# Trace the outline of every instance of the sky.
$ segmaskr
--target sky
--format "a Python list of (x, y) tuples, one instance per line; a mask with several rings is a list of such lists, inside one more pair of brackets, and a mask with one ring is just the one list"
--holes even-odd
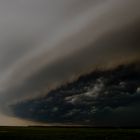
[[(136, 0), (66, 0), (8, 0), (1, 0), (0, 3), (0, 77), (0, 125), (29, 125), (39, 123), (39, 119), (36, 121), (30, 117), (23, 117), (15, 113), (14, 109), (9, 106), (17, 104), (17, 110), (22, 110), (18, 104), (31, 101), (32, 99), (47, 98), (46, 95), (59, 87), (75, 81), (80, 77), (86, 74), (96, 71), (108, 71), (116, 68), (120, 65), (128, 65), (132, 63), (137, 63), (139, 66), (140, 55), (140, 42), (139, 38), (140, 34), (140, 14), (139, 10), (140, 6), (140, 1)], [(49, 119), (46, 118), (45, 123), (48, 122), (50, 124)], [(69, 118), (70, 122), (73, 123), (73, 119)], [(52, 119), (51, 123), (55, 122), (60, 123)], [(91, 87), (91, 92), (95, 88)], [(105, 124), (104, 122), (98, 124)]]

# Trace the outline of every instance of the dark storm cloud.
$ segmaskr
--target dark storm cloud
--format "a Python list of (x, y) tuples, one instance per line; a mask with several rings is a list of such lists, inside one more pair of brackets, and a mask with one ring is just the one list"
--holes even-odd
[(114, 70), (106, 71), (99, 71), (80, 78), (75, 82), (61, 87), (56, 90), (52, 91), (46, 96), (37, 99), (25, 101), (14, 105), (12, 105), (13, 110), (16, 115), (22, 118), (29, 119), (37, 121), (52, 123), (80, 124), (92, 125), (97, 126), (140, 126), (139, 118), (140, 114), (138, 109), (140, 105), (139, 103), (140, 99), (140, 77), (139, 68), (135, 65), (131, 65), (129, 66), (121, 66)]
[[(9, 109), (7, 109), (7, 104), (35, 97), (36, 96), (43, 96), (53, 89), (54, 89), (69, 82), (75, 81), (80, 76), (96, 69), (101, 70), (105, 70), (117, 67), (118, 65), (130, 63), (135, 61), (139, 61), (140, 45), (139, 39), (140, 25), (139, 27), (140, 17), (139, 8), (140, 2), (136, 0), (126, 0), (122, 1), (110, 0), (85, 0), (71, 0), (67, 1), (63, 0), (26, 0), (22, 1), (16, 0), (0, 0), (0, 66), (2, 67), (0, 71), (0, 96), (1, 110), (10, 113)], [(99, 83), (101, 79), (98, 80), (91, 92), (99, 94), (104, 88), (104, 82)], [(76, 98), (81, 101), (86, 96), (81, 94), (82, 95), (74, 95), (70, 98)]]

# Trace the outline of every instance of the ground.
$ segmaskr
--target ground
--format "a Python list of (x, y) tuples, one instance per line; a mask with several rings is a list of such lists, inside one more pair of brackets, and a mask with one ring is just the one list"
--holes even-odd
[(140, 139), (140, 129), (134, 129), (122, 128), (97, 128), (79, 127), (38, 127), (0, 127), (0, 139), (19, 140), (65, 140), (63, 139), (68, 140), (136, 140)]

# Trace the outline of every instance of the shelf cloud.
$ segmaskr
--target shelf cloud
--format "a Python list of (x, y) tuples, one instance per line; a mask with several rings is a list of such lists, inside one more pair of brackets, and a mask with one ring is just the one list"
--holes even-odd
[[(135, 62), (139, 67), (140, 55), (140, 42), (139, 38), (140, 34), (140, 14), (139, 10), (140, 6), (140, 2), (136, 0), (117, 0), (119, 1), (113, 0), (67, 0), (69, 1), (61, 0), (26, 0), (22, 1), (16, 0), (1, 0), (0, 3), (0, 67), (0, 105), (1, 115), (7, 116), (10, 122), (10, 116), (12, 116), (12, 110), (9, 105), (21, 102), (35, 98), (39, 98), (43, 97), (52, 91), (62, 86), (75, 81), (80, 77), (95, 71), (108, 71), (116, 68), (120, 65), (128, 65)], [(98, 91), (101, 85), (96, 84), (92, 90)], [(69, 98), (68, 102), (72, 102), (73, 98)], [(76, 98), (80, 98), (81, 96), (75, 94)], [(27, 124), (31, 124), (34, 122), (27, 122)], [(20, 120), (24, 122), (24, 118)], [(8, 124), (6, 120), (4, 124)]]

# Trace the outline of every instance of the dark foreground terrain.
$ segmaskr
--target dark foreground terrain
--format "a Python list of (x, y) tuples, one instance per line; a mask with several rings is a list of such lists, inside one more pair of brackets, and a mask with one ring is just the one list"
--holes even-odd
[(0, 127), (0, 140), (6, 139), (11, 140), (64, 140), (62, 139), (69, 140), (139, 140), (140, 138), (140, 129), (129, 129), (111, 128), (92, 128), (68, 127), (69, 128), (65, 127)]

